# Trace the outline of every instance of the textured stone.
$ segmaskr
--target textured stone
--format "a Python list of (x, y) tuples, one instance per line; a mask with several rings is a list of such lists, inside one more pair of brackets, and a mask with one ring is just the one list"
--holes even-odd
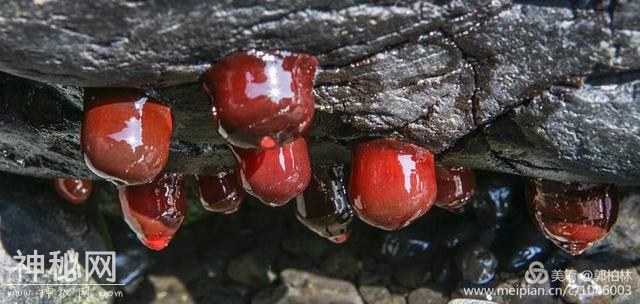
[[(111, 291), (104, 286), (68, 286), (8, 285), (12, 284), (61, 284), (60, 278), (56, 279), (50, 271), (52, 265), (50, 261), (54, 256), (50, 253), (57, 251), (59, 259), (71, 249), (78, 253), (79, 277), (74, 283), (98, 284), (93, 278), (85, 279), (84, 257), (86, 251), (104, 251), (109, 249), (100, 226), (101, 220), (89, 204), (94, 202), (90, 201), (80, 206), (72, 205), (58, 197), (53, 188), (53, 183), (49, 181), (6, 174), (2, 173), (0, 177), (0, 281), (0, 292), (4, 303), (65, 303), (82, 296), (84, 303), (109, 303), (112, 299)], [(42, 254), (44, 258), (44, 273), (33, 275), (24, 270), (17, 271), (19, 260), (12, 257), (21, 255), (28, 259), (27, 255)], [(29, 263), (25, 260), (26, 265), (35, 266), (33, 261)], [(51, 292), (49, 297), (44, 292)], [(66, 293), (66, 297), (60, 296)]]
[(427, 287), (423, 287), (412, 291), (408, 297), (408, 304), (443, 304), (448, 302), (447, 297), (443, 293)]
[(0, 170), (45, 177), (62, 176), (90, 177), (78, 151), (78, 134), (81, 109), (79, 86), (142, 85), (153, 95), (172, 106), (176, 122), (168, 170), (190, 173), (209, 172), (232, 163), (232, 157), (210, 124), (207, 108), (208, 100), (197, 81), (200, 74), (213, 63), (234, 50), (253, 48), (290, 50), (315, 54), (322, 65), (316, 78), (317, 115), (310, 133), (311, 155), (315, 162), (348, 161), (348, 141), (364, 136), (389, 135), (427, 147), (440, 155), (445, 163), (553, 179), (639, 184), (638, 153), (627, 153), (640, 147), (637, 97), (640, 63), (640, 26), (637, 20), (638, 4), (633, 1), (516, 1), (388, 1), (354, 0), (333, 3), (317, 0), (206, 4), (196, 0), (173, 2), (135, 2), (123, 0), (90, 2), (66, 0), (39, 1), (19, 0), (0, 4), (0, 71), (40, 81), (36, 82), (0, 75)]
[(273, 289), (268, 289), (260, 292), (253, 298), (252, 303), (256, 304), (265, 303), (347, 303), (360, 304), (364, 303), (355, 287), (350, 282), (324, 277), (303, 271), (291, 269), (287, 269), (281, 272), (280, 277), (283, 283)]
[(360, 286), (359, 291), (362, 298), (366, 304), (405, 304), (406, 302), (404, 297), (400, 295), (392, 295), (387, 288), (378, 286)]

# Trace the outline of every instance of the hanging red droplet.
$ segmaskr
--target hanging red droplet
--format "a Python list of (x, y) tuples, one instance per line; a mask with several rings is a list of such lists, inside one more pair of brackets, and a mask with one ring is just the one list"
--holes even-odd
[(232, 170), (225, 170), (214, 176), (208, 176), (196, 175), (195, 177), (197, 182), (199, 199), (203, 207), (208, 211), (229, 214), (237, 211), (245, 197), (245, 192), (240, 184), (234, 171)]
[(459, 213), (463, 211), (465, 206), (475, 194), (476, 183), (474, 170), (461, 167), (448, 167), (436, 166), (437, 195), (435, 201), (435, 205), (454, 213)]
[(328, 239), (336, 243), (341, 243), (346, 241), (350, 234), (348, 227), (353, 217), (353, 213), (348, 203), (347, 192), (345, 186), (345, 170), (344, 165), (332, 165), (328, 166), (320, 166), (315, 169), (310, 184), (304, 192), (296, 197), (296, 216), (301, 223), (319, 235)]
[(568, 183), (537, 179), (526, 179), (526, 186), (527, 200), (529, 210), (536, 223), (545, 236), (565, 251), (572, 255), (578, 255), (606, 236), (617, 219), (618, 205), (617, 189), (612, 185), (602, 184)]
[(251, 51), (235, 53), (226, 57), (203, 74), (203, 88), (212, 98), (212, 113), (216, 113), (219, 132), (227, 141), (236, 147), (270, 149), (291, 141), (305, 132), (312, 122), (314, 110), (313, 90), (312, 85), (318, 62), (315, 56), (285, 52), (272, 52)]
[(71, 203), (75, 204), (79, 204), (83, 203), (90, 197), (92, 190), (92, 183), (90, 180), (86, 180), (67, 178), (58, 178), (54, 180), (55, 190), (60, 197)]
[(411, 144), (399, 142), (392, 139), (377, 139), (356, 144), (353, 149), (351, 174), (349, 185), (349, 200), (357, 215), (364, 221), (374, 226), (388, 230), (395, 230), (406, 226), (423, 215), (432, 207), (436, 194), (436, 182), (434, 168), (434, 156), (429, 150)]
[(147, 183), (162, 171), (168, 159), (170, 142), (172, 130), (172, 117), (170, 108), (161, 104), (152, 98), (137, 90), (118, 88), (87, 88), (84, 97), (85, 103), (84, 118), (82, 128), (81, 142), (86, 164), (95, 174), (118, 184), (131, 185)]
[(268, 150), (246, 149), (230, 146), (238, 162), (238, 167), (237, 171), (240, 175), (240, 179), (245, 190), (269, 206), (282, 206), (305, 190), (311, 178), (311, 170), (306, 139), (298, 138), (293, 141), (277, 148)]
[(119, 197), (124, 219), (142, 242), (149, 248), (155, 250), (160, 250), (166, 247), (181, 225), (187, 213), (184, 189), (184, 174), (172, 173), (162, 173), (149, 183), (140, 185), (126, 186), (119, 187)]

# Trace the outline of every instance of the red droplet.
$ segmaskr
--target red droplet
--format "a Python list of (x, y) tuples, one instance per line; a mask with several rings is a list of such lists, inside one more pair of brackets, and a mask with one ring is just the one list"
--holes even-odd
[(349, 238), (351, 234), (351, 231), (348, 231), (340, 235), (329, 237), (328, 239), (334, 243), (339, 244), (346, 242)]
[(238, 170), (242, 184), (245, 190), (269, 206), (282, 206), (302, 192), (308, 186), (311, 176), (311, 170), (306, 141), (304, 138), (299, 138), (278, 148), (268, 150), (246, 149), (230, 146), (238, 162)]
[(55, 190), (60, 197), (71, 203), (76, 204), (80, 204), (84, 202), (88, 199), (91, 194), (92, 190), (92, 182), (89, 180), (85, 180), (66, 178), (58, 178), (54, 180)]
[(429, 150), (411, 144), (399, 142), (392, 139), (377, 139), (365, 142), (354, 145), (352, 160), (352, 167), (349, 186), (349, 200), (357, 215), (365, 222), (383, 229), (390, 230), (398, 229), (406, 226), (424, 214), (432, 207), (436, 194), (436, 184), (434, 168), (434, 156)]
[(162, 173), (149, 183), (140, 185), (119, 187), (119, 197), (124, 218), (130, 227), (147, 247), (154, 250), (160, 250), (166, 247), (182, 223), (186, 215), (186, 208), (184, 188), (184, 174), (170, 173)]
[(454, 213), (458, 213), (463, 211), (466, 204), (468, 203), (475, 193), (476, 183), (474, 171), (472, 169), (468, 169), (461, 167), (446, 167), (436, 166), (437, 196), (436, 195), (435, 205)]
[(537, 224), (546, 237), (571, 255), (579, 255), (598, 241), (605, 237), (617, 219), (618, 205), (618, 200), (615, 186), (602, 184), (567, 183), (536, 179), (527, 179), (526, 184), (528, 206), (531, 214)]
[(298, 195), (296, 199), (296, 216), (301, 223), (319, 235), (328, 239), (336, 243), (341, 243), (347, 240), (350, 234), (348, 228), (353, 216), (352, 210), (348, 203), (347, 192), (345, 186), (345, 170), (343, 165), (335, 165), (331, 166), (319, 166), (314, 172), (313, 177), (309, 185), (303, 194)]
[(269, 149), (291, 141), (295, 138), (301, 136), (311, 124), (314, 111), (314, 105), (312, 85), (318, 62), (314, 56), (284, 52), (269, 52), (251, 51), (236, 53), (228, 56), (207, 71), (203, 76), (203, 84), (205, 91), (211, 95), (213, 101), (212, 106), (217, 114), (219, 132), (228, 142), (237, 147)]
[(201, 204), (207, 210), (220, 213), (229, 214), (237, 211), (245, 196), (245, 191), (239, 183), (236, 175), (233, 170), (225, 170), (214, 176), (207, 176), (197, 175), (195, 176), (198, 186), (198, 193)]
[(147, 183), (162, 171), (167, 161), (172, 130), (172, 117), (170, 108), (160, 104), (155, 100), (134, 89), (102, 89), (90, 88), (85, 90), (85, 108), (81, 139), (85, 162), (95, 174), (118, 184), (130, 185)]

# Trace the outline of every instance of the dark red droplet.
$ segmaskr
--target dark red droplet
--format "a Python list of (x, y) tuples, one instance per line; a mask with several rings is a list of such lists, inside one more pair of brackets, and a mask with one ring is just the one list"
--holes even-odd
[(117, 88), (90, 88), (85, 90), (85, 108), (81, 139), (85, 162), (95, 174), (118, 184), (130, 185), (147, 183), (162, 171), (168, 159), (170, 142), (172, 130), (172, 117), (170, 108), (161, 104), (137, 90)]
[(228, 142), (237, 147), (270, 149), (291, 141), (305, 132), (312, 122), (314, 110), (313, 90), (312, 85), (318, 62), (314, 56), (284, 52), (271, 52), (251, 51), (234, 53), (216, 64), (203, 75), (204, 90), (212, 96), (212, 112), (217, 113), (219, 132)]
[(250, 149), (231, 147), (238, 162), (238, 171), (240, 175), (240, 179), (245, 190), (269, 206), (282, 206), (305, 190), (311, 178), (311, 170), (306, 141), (304, 138), (299, 138), (278, 148), (268, 150)]
[(80, 204), (84, 202), (88, 199), (91, 194), (92, 190), (92, 183), (90, 180), (86, 180), (66, 178), (58, 178), (54, 180), (55, 190), (60, 197), (71, 203), (76, 204)]
[(617, 219), (618, 205), (617, 189), (613, 185), (601, 184), (567, 183), (536, 179), (527, 179), (526, 184), (527, 201), (529, 210), (536, 223), (545, 236), (565, 251), (572, 255), (578, 255), (606, 236)]
[(140, 185), (119, 187), (119, 197), (124, 218), (130, 227), (147, 247), (154, 250), (160, 250), (166, 247), (184, 220), (187, 211), (185, 199), (183, 174), (171, 173), (162, 173), (149, 183)]
[(435, 205), (454, 213), (458, 213), (463, 211), (466, 205), (474, 195), (476, 186), (475, 174), (473, 170), (460, 167), (446, 167), (436, 166), (437, 194), (435, 202)]
[(245, 192), (240, 184), (234, 170), (226, 170), (219, 173), (215, 176), (208, 176), (196, 175), (195, 177), (197, 182), (199, 199), (203, 207), (207, 210), (220, 213), (229, 214), (237, 211), (245, 197)]
[(311, 230), (320, 235), (336, 243), (341, 243), (346, 241), (350, 234), (348, 227), (353, 217), (353, 213), (348, 203), (347, 192), (345, 186), (345, 170), (344, 165), (333, 165), (329, 166), (320, 166), (315, 169), (313, 176), (309, 185), (303, 194), (298, 195), (296, 199), (296, 215), (299, 221)]
[(432, 207), (436, 194), (436, 182), (434, 168), (434, 156), (429, 150), (411, 144), (399, 142), (392, 139), (377, 139), (356, 144), (353, 149), (351, 174), (349, 185), (349, 200), (357, 215), (364, 221), (374, 226), (388, 230), (395, 230), (406, 226), (423, 215)]

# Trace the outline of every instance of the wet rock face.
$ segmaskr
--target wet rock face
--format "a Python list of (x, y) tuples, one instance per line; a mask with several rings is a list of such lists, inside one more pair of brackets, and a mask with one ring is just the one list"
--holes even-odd
[[(97, 294), (108, 290), (102, 286), (86, 286), (87, 290), (80, 286), (54, 286), (61, 283), (60, 278), (56, 279), (50, 271), (53, 257), (51, 253), (57, 251), (62, 256), (69, 250), (75, 250), (79, 255), (81, 268), (80, 277), (85, 273), (84, 262), (85, 251), (102, 251), (109, 250), (109, 242), (103, 231), (103, 221), (94, 208), (87, 205), (72, 205), (57, 196), (50, 181), (39, 180), (2, 173), (0, 187), (0, 259), (0, 275), (3, 279), (0, 289), (4, 302), (41, 303), (47, 301), (45, 296), (38, 296), (41, 286), (20, 286), (8, 284), (52, 284), (52, 294), (65, 293), (77, 295), (83, 293)], [(25, 256), (44, 253), (44, 272), (34, 280), (33, 276), (22, 274), (11, 270), (19, 268), (19, 259), (13, 256)], [(86, 298), (86, 303), (103, 303), (111, 300), (106, 297)], [(17, 296), (16, 292), (30, 292), (34, 297)], [(93, 278), (86, 283), (98, 284)]]
[(316, 0), (253, 3), (241, 6), (230, 2), (203, 5), (197, 1), (151, 2), (112, 1), (100, 6), (68, 0), (44, 1), (22, 1), (0, 4), (0, 71), (44, 82), (71, 85), (67, 88), (0, 75), (0, 110), (0, 169), (29, 175), (91, 177), (80, 161), (77, 139), (80, 112), (79, 87), (121, 85), (148, 85), (147, 91), (173, 108), (175, 127), (168, 170), (196, 173), (233, 162), (210, 122), (207, 97), (197, 80), (202, 72), (229, 53), (250, 48), (303, 52), (317, 56), (321, 66), (315, 81), (317, 115), (310, 131), (311, 157), (325, 162), (346, 161), (346, 141), (366, 135), (389, 135), (427, 147), (448, 164), (561, 180), (638, 184), (638, 152), (640, 139), (637, 135), (639, 105), (637, 101), (640, 75), (638, 5), (630, 1), (556, 1), (542, 5), (535, 1), (359, 1), (332, 3)]

